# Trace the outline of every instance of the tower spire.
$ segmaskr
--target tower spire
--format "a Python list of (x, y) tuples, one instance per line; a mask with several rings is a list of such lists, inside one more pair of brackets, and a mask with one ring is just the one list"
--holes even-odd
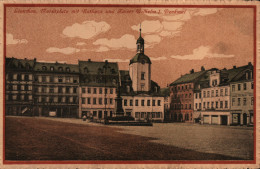
[(140, 30), (139, 28), (140, 32), (140, 38), (141, 36), (141, 22), (140, 25)]

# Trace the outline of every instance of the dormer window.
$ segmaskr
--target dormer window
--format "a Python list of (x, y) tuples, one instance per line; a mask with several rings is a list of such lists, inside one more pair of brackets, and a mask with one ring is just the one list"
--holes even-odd
[(46, 66), (42, 66), (42, 70), (45, 71), (47, 70), (47, 67)]
[(63, 71), (63, 68), (61, 67), (58, 68), (59, 71)]
[(70, 72), (70, 68), (68, 66), (66, 69), (66, 72)]
[(84, 73), (88, 73), (88, 68), (86, 66), (84, 69)]
[(54, 71), (54, 67), (52, 65), (50, 68), (51, 71)]

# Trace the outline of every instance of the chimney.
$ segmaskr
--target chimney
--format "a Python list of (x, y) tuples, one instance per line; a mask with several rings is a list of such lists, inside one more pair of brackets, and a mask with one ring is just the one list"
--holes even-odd
[(252, 63), (250, 62), (247, 63), (249, 64), (247, 65), (252, 66)]
[(91, 59), (88, 59), (88, 62), (91, 62)]
[(193, 74), (194, 73), (194, 69), (191, 69), (190, 72), (190, 74)]
[(233, 66), (233, 69), (236, 69), (236, 66)]
[(204, 66), (201, 66), (201, 71), (205, 71), (205, 70)]

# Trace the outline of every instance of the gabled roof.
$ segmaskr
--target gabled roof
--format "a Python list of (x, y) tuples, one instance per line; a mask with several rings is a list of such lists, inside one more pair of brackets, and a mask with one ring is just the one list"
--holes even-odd
[(88, 60), (90, 61), (79, 61), (79, 69), (80, 73), (85, 74), (96, 74), (113, 75), (118, 75), (118, 64), (115, 62), (95, 62)]
[(192, 82), (196, 80), (201, 76), (205, 74), (207, 71), (203, 70), (205, 71), (195, 72), (190, 74), (186, 74), (182, 76), (176, 80), (172, 83), (171, 82), (170, 86), (178, 84), (188, 83)]

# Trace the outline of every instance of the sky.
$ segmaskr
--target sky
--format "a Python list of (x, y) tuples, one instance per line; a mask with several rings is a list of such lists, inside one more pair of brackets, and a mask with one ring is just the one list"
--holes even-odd
[(158, 83), (162, 88), (171, 83), (182, 75), (189, 73), (191, 69), (199, 71), (203, 65), (206, 69), (215, 68), (232, 68), (233, 65), (240, 66), (253, 62), (254, 47), (253, 30), (253, 8), (146, 8), (96, 7), (7, 7), (6, 16), (6, 57), (24, 58), (31, 59), (35, 58), (39, 61), (53, 62), (56, 61), (77, 64), (79, 60), (85, 60), (118, 62), (120, 70), (129, 70), (129, 60), (136, 55), (136, 41), (139, 36), (140, 23), (142, 30), (142, 36), (145, 41), (145, 54), (150, 57), (151, 61), (152, 80)]

